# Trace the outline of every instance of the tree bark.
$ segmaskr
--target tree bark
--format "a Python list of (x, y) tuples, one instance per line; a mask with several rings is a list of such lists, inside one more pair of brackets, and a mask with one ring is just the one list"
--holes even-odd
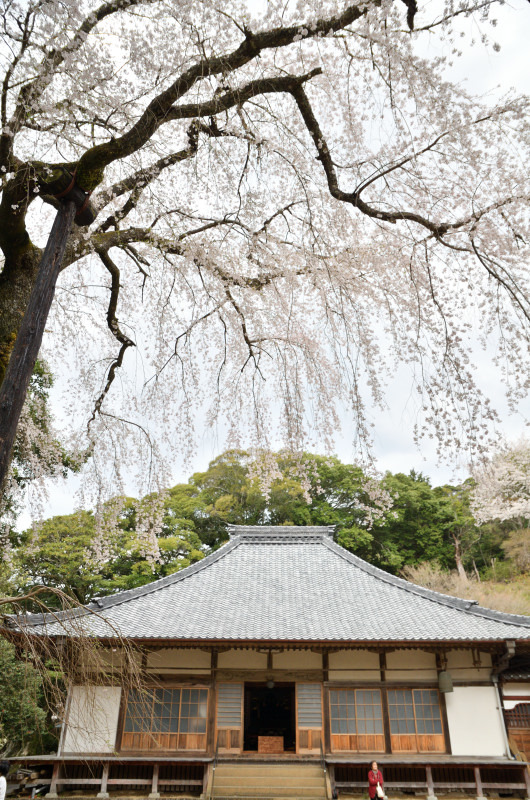
[(0, 490), (4, 485), (9, 467), (12, 449), (20, 416), (30, 380), (40, 348), (64, 253), (76, 210), (74, 203), (69, 202), (60, 208), (56, 216), (48, 241), (38, 269), (37, 276), (30, 295), (29, 302), (14, 345), (4, 379), (0, 388)]
[(466, 582), (469, 580), (467, 574), (463, 565), (461, 551), (461, 545), (460, 538), (455, 534), (451, 534), (451, 537), (453, 540), (455, 555), (455, 561), (458, 574), (461, 579)]

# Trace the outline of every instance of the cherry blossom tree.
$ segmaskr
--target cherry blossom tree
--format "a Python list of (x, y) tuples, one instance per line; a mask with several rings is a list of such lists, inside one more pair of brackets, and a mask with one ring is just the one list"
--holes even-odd
[(496, 520), (502, 521), (511, 520), (518, 522), (526, 530), (530, 519), (530, 443), (527, 438), (522, 438), (513, 445), (505, 444), (495, 452), (492, 457), (475, 472), (476, 485), (473, 494), (473, 509), (476, 519), (481, 523)]
[(88, 197), (97, 215), (91, 226), (73, 226), (43, 344), (44, 354), (63, 389), (61, 421), (90, 463), (95, 496), (106, 475), (115, 494), (126, 468), (145, 492), (166, 477), (160, 465), (189, 450), (203, 426), (222, 420), (228, 444), (283, 445), (301, 453), (319, 437), (330, 449), (345, 405), (365, 446), (370, 440), (369, 405), (384, 403), (385, 382), (403, 362), (411, 367), (411, 389), (417, 397), (418, 437), (427, 430), (445, 448), (475, 447), (487, 433), (495, 412), (476, 384), (472, 352), (479, 334), (509, 374), (512, 403), (528, 389), (528, 102), (510, 93), (495, 100), (474, 97), (448, 80), (443, 56), (427, 57), (425, 39), (457, 52), (459, 20), (471, 17), (485, 32), (495, 21), (497, 0), (468, 0), (416, 6), (415, 0), (328, 0), (268, 2), (262, 14), (239, 0), (178, 0), (106, 0), (4, 0), (0, 14), (2, 31), (0, 247), (4, 257), (0, 279), (0, 381), (26, 310), (52, 217), (71, 185)]

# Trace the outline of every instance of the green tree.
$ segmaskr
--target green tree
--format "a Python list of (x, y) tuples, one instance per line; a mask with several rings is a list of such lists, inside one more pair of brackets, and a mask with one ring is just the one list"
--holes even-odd
[(453, 552), (445, 534), (446, 527), (451, 519), (451, 510), (448, 501), (431, 487), (429, 480), (420, 473), (412, 472), (408, 475), (401, 473), (393, 474), (387, 473), (383, 481), (384, 485), (394, 498), (393, 515), (389, 515), (381, 526), (377, 527), (375, 535), (378, 551), (374, 551), (372, 560), (379, 563), (391, 572), (397, 572), (404, 566), (415, 565), (424, 561), (438, 562), (443, 568), (448, 568), (452, 563)]
[(67, 450), (57, 437), (53, 427), (53, 422), (50, 410), (50, 394), (54, 380), (45, 361), (37, 360), (31, 378), (11, 457), (9, 478), (0, 497), (0, 516), (6, 523), (13, 522), (19, 510), (20, 497), (29, 484), (39, 478), (65, 476), (69, 471), (78, 472), (85, 455), (75, 455)]
[(209, 546), (217, 546), (227, 538), (226, 524), (264, 525), (335, 525), (341, 542), (352, 549), (361, 550), (364, 556), (369, 555), (373, 536), (369, 530), (371, 517), (377, 510), (368, 488), (373, 484), (358, 466), (345, 464), (335, 457), (327, 457), (306, 453), (299, 459), (287, 453), (261, 453), (254, 462), (249, 453), (243, 450), (228, 450), (212, 461), (206, 471), (193, 474), (188, 484), (179, 485), (168, 491), (176, 513), (191, 520), (202, 541)]
[[(97, 537), (97, 520), (92, 512), (80, 511), (70, 515), (53, 517), (22, 534), (13, 552), (17, 590), (24, 592), (37, 585), (61, 589), (81, 603), (86, 603), (96, 596), (136, 587), (176, 571), (203, 557), (201, 541), (190, 525), (185, 525), (175, 519), (170, 512), (165, 514), (157, 542), (160, 556), (156, 561), (147, 557), (136, 531), (138, 503), (131, 499), (117, 499), (120, 505), (118, 524), (108, 537), (104, 559), (99, 559), (93, 549)], [(57, 607), (58, 598), (50, 593), (48, 600), (50, 607)]]
[(434, 494), (447, 506), (449, 517), (444, 527), (446, 540), (453, 548), (453, 563), (461, 579), (466, 581), (471, 569), (477, 574), (491, 566), (492, 561), (504, 558), (502, 543), (506, 534), (504, 529), (508, 527), (496, 521), (480, 525), (475, 519), (471, 505), (474, 483), (473, 479), (469, 478), (461, 484), (456, 486), (446, 485), (434, 489)]
[(41, 677), (28, 661), (22, 661), (16, 658), (14, 646), (0, 637), (0, 752), (7, 756), (23, 753), (29, 754), (54, 750), (57, 744), (54, 727), (47, 709)]

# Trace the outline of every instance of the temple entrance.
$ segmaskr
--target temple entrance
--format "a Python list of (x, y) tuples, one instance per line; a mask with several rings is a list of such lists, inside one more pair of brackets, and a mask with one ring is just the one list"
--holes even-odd
[(270, 689), (266, 684), (250, 683), (245, 683), (244, 704), (244, 750), (268, 753), (296, 752), (295, 683), (275, 683)]

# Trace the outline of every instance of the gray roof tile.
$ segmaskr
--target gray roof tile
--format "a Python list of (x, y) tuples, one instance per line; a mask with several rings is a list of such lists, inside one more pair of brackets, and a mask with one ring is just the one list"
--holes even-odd
[[(83, 613), (76, 618), (91, 635), (110, 637), (117, 628), (123, 636), (136, 639), (318, 641), (494, 641), (510, 639), (530, 640), (530, 617), (511, 615), (482, 608), (472, 602), (439, 594), (390, 575), (360, 559), (334, 543), (331, 527), (231, 526), (230, 541), (205, 559), (177, 573), (142, 587), (98, 600), (88, 608), (101, 616)], [(64, 626), (51, 619), (35, 616), (28, 620), (36, 632), (64, 635)]]

